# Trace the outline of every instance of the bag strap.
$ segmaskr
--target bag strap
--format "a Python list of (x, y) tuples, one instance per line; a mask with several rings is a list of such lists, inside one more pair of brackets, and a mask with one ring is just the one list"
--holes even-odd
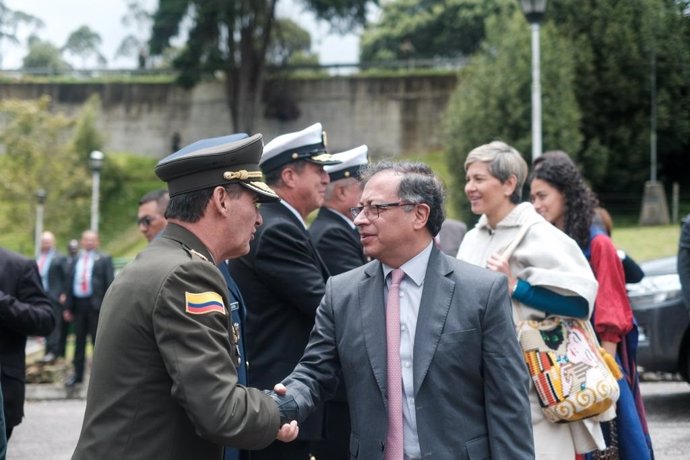
[(533, 223), (523, 225), (519, 230), (518, 233), (508, 246), (500, 255), (507, 260), (512, 256), (512, 254), (517, 247), (519, 245), (529, 229), (538, 222), (531, 222)]

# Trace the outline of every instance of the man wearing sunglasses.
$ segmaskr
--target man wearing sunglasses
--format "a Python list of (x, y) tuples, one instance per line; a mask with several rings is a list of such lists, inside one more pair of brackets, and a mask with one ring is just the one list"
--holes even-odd
[(167, 221), (164, 216), (169, 200), (169, 195), (167, 190), (161, 189), (146, 193), (139, 201), (138, 205), (137, 224), (138, 228), (149, 242), (150, 242), (160, 234), (167, 225)]

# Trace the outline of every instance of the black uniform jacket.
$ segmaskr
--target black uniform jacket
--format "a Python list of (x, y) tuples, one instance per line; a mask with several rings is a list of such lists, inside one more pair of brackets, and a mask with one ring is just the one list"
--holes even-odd
[[(247, 306), (245, 333), (248, 364), (248, 384), (258, 388), (271, 389), (291, 372), (303, 354), (311, 330), (314, 324), (315, 313), (325, 290), (325, 283), (329, 275), (326, 267), (313, 246), (308, 233), (296, 216), (281, 202), (262, 204), (260, 210), (264, 222), (257, 230), (248, 255), (229, 262), (230, 273), (239, 286)], [(318, 439), (321, 435), (322, 412), (318, 413), (300, 426), (300, 439)]]
[(327, 208), (323, 207), (319, 211), (318, 215), (311, 225), (309, 231), (315, 246), (325, 263), (332, 276), (339, 274), (362, 265), (366, 262), (359, 236), (358, 230), (352, 227), (339, 215)]

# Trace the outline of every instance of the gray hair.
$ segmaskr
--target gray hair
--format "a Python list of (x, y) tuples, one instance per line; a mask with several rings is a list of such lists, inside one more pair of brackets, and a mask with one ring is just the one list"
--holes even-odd
[(444, 202), (445, 196), (445, 189), (430, 167), (422, 163), (404, 161), (404, 162), (381, 161), (367, 166), (362, 172), (362, 185), (366, 184), (375, 174), (385, 171), (390, 171), (397, 175), (402, 176), (398, 187), (398, 196), (401, 200), (419, 204), (424, 203), (430, 207), (430, 213), (426, 225), (432, 236), (437, 235), (445, 218)]
[(494, 141), (475, 148), (469, 153), (465, 161), (464, 166), (466, 172), (469, 165), (478, 161), (482, 162), (487, 164), (490, 174), (498, 179), (501, 183), (505, 183), (511, 176), (516, 176), (517, 183), (514, 191), (510, 198), (512, 202), (516, 204), (520, 202), (522, 193), (522, 189), (528, 173), (528, 167), (526, 162), (521, 155), (516, 149), (502, 141)]

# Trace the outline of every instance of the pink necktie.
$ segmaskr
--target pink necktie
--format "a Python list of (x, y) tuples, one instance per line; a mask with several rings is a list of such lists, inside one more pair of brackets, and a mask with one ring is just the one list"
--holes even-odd
[(386, 311), (387, 351), (387, 384), (388, 406), (388, 430), (385, 449), (385, 460), (402, 460), (404, 451), (403, 446), (403, 421), (402, 398), (402, 383), (400, 353), (400, 283), (404, 275), (402, 269), (394, 269), (391, 273), (391, 283), (388, 293)]
[(83, 265), (82, 270), (82, 279), (81, 288), (84, 295), (87, 293), (89, 287), (88, 278), (89, 273), (88, 268), (89, 254), (85, 251), (82, 261)]
[(45, 253), (41, 253), (37, 265), (38, 265), (38, 269), (40, 274), (43, 274), (43, 267), (45, 263), (46, 258), (46, 254)]

